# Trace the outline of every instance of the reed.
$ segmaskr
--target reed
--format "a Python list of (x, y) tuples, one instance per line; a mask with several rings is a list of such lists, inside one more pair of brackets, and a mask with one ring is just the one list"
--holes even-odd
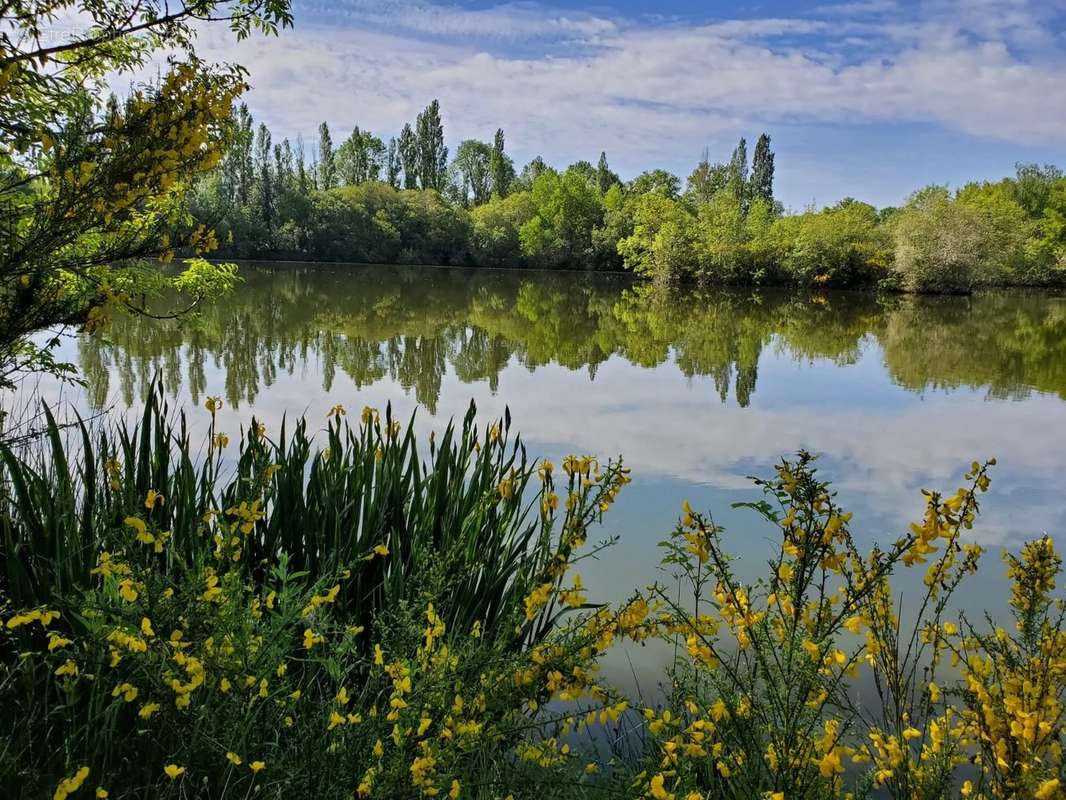
[[(317, 448), (308, 420), (285, 421), (274, 435), (254, 421), (233, 447), (217, 426), (213, 410), (208, 444), (192, 444), (185, 412), (171, 415), (161, 388), (150, 395), (138, 423), (112, 422), (94, 432), (80, 420), (67, 437), (46, 407), (46, 437), (28, 453), (0, 447), (0, 590), (14, 608), (51, 605), (90, 585), (101, 552), (129, 554), (142, 565), (170, 574), (211, 562), (230, 545), (217, 539), (235, 523), (247, 524), (236, 563), (245, 579), (260, 585), (283, 553), (293, 571), (318, 576), (348, 571), (337, 602), (353, 624), (369, 625), (383, 610), (433, 594), (450, 598), (441, 612), (449, 629), (467, 630), (477, 621), (489, 631), (518, 608), (557, 550), (552, 528), (589, 524), (597, 512), (563, 508), (560, 521), (544, 499), (554, 491), (551, 475), (540, 481), (518, 436), (512, 435), (510, 415), (479, 429), (473, 403), (464, 418), (420, 446), (412, 418), (401, 424), (390, 411), (364, 410), (354, 425), (341, 407), (332, 410)], [(148, 536), (165, 537), (165, 549), (131, 548), (131, 519), (143, 520)], [(526, 642), (546, 634), (548, 617), (528, 624)]]

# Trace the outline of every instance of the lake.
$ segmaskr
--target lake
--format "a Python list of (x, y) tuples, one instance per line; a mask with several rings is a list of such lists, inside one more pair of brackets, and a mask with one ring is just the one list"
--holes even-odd
[(65, 398), (82, 410), (136, 411), (155, 374), (161, 374), (174, 406), (188, 408), (194, 423), (206, 424), (203, 402), (211, 394), (225, 398), (220, 427), (234, 434), (254, 416), (275, 431), (286, 413), (321, 421), (337, 402), (356, 414), (363, 406), (392, 407), (402, 417), (417, 410), (424, 433), (462, 415), (473, 399), (484, 423), (509, 409), (531, 455), (558, 460), (570, 452), (624, 458), (635, 478), (604, 521), (599, 539), (617, 534), (619, 543), (581, 571), (594, 599), (615, 601), (659, 578), (657, 543), (672, 529), (685, 498), (726, 526), (743, 575), (760, 575), (775, 532), (733, 503), (758, 498), (747, 476), (770, 476), (773, 463), (803, 447), (819, 454), (822, 474), (833, 480), (861, 541), (892, 540), (922, 515), (921, 487), (955, 490), (971, 461), (998, 457), (974, 539), (990, 548), (984, 570), (960, 595), (962, 604), (1002, 613), (1006, 603), (998, 548), (1066, 528), (1066, 298), (1042, 294), (998, 293), (939, 298), (843, 293), (805, 294), (741, 291), (671, 291), (634, 283), (625, 276), (434, 268), (293, 264), (242, 264), (244, 282), (230, 299), (183, 323), (120, 319), (104, 334), (65, 342), (59, 355), (78, 364), (87, 382), (84, 393), (65, 390)]

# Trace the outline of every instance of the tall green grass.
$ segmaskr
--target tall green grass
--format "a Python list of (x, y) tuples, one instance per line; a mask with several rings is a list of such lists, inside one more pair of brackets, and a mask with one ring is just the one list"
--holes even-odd
[[(441, 611), (450, 630), (466, 630), (477, 620), (487, 630), (519, 607), (531, 584), (542, 577), (554, 553), (551, 516), (541, 512), (541, 499), (551, 483), (539, 481), (518, 437), (511, 435), (509, 416), (479, 431), (473, 404), (460, 424), (450, 424), (439, 438), (419, 444), (410, 419), (405, 425), (393, 420), (390, 408), (380, 417), (368, 411), (354, 424), (339, 412), (330, 417), (317, 438), (308, 420), (284, 421), (276, 432), (263, 431), (256, 421), (232, 445), (222, 447), (213, 415), (209, 442), (193, 443), (185, 413), (171, 414), (159, 388), (148, 399), (138, 423), (112, 422), (93, 432), (83, 422), (64, 432), (46, 407), (47, 437), (27, 453), (0, 447), (0, 591), (14, 609), (50, 605), (86, 586), (101, 552), (135, 552), (126, 518), (143, 518), (152, 530), (171, 533), (164, 553), (136, 553), (166, 573), (212, 563), (216, 547), (204, 517), (214, 513), (233, 520), (232, 508), (261, 497), (264, 514), (244, 540), (242, 560), (249, 581), (261, 583), (283, 552), (291, 570), (316, 576), (351, 570), (337, 601), (352, 623), (369, 625), (382, 610), (416, 600), (429, 590), (452, 599)], [(527, 641), (544, 635), (549, 616), (528, 625)], [(165, 496), (164, 502), (147, 510), (144, 500), (151, 489)], [(371, 557), (376, 546), (388, 548), (388, 558)]]

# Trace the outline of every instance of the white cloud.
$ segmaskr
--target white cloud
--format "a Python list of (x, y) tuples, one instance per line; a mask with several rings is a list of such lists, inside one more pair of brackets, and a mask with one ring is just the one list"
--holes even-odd
[[(973, 134), (1021, 142), (1062, 141), (1066, 134), (1066, 72), (1061, 61), (1024, 60), (1013, 47), (1019, 35), (1032, 42), (1052, 36), (1039, 17), (1017, 2), (995, 15), (981, 3), (982, 11), (953, 22), (945, 13), (873, 27), (798, 19), (728, 20), (705, 25), (621, 26), (599, 18), (575, 19), (523, 5), (502, 6), (481, 12), (446, 6), (392, 4), (373, 14), (383, 23), (394, 21), (398, 34), (389, 36), (336, 25), (300, 24), (277, 40), (223, 48), (251, 68), (256, 107), (288, 128), (309, 131), (320, 116), (357, 118), (382, 127), (396, 127), (396, 112), (410, 112), (433, 96), (446, 96), (457, 119), (480, 109), (479, 117), (499, 121), (535, 139), (530, 148), (581, 143), (592, 128), (606, 137), (617, 136), (618, 124), (652, 134), (674, 127), (681, 138), (703, 128), (745, 120), (802, 120), (816, 122), (907, 120), (932, 122)], [(594, 35), (601, 47), (572, 55), (508, 56), (465, 44), (415, 42), (404, 34), (409, 31), (523, 39), (553, 32)], [(862, 29), (886, 43), (837, 67), (826, 64), (828, 47)], [(364, 3), (348, 3), (355, 21), (371, 14)], [(774, 45), (778, 37), (788, 37), (788, 49)]]
[(530, 2), (503, 3), (487, 9), (469, 9), (442, 3), (389, 1), (376, 3), (368, 0), (344, 0), (330, 3), (311, 2), (299, 4), (298, 9), (336, 19), (344, 19), (356, 25), (380, 27), (392, 31), (400, 31), (436, 37), (481, 37), (513, 42), (530, 38), (575, 37), (592, 37), (614, 33), (619, 26), (616, 21), (586, 13), (570, 11), (558, 11)]
[(918, 123), (967, 136), (1019, 146), (1055, 147), (1066, 144), (1066, 59), (1054, 45), (1062, 37), (1044, 8), (1023, 0), (930, 0), (916, 13), (882, 1), (825, 6), (809, 18), (720, 19), (700, 24), (670, 20), (634, 20), (560, 11), (531, 3), (509, 3), (478, 11), (444, 4), (350, 1), (297, 7), (296, 30), (283, 31), (278, 39), (256, 37), (236, 45), (225, 28), (212, 26), (203, 33), (203, 54), (248, 65), (254, 89), (247, 98), (254, 113), (280, 136), (314, 137), (318, 122), (327, 118), (337, 139), (356, 124), (389, 136), (434, 97), (441, 99), (450, 144), (470, 136), (486, 138), (503, 126), (513, 153), (521, 162), (537, 154), (561, 164), (607, 151), (615, 168), (628, 175), (655, 165), (684, 171), (708, 144), (724, 158), (737, 136), (785, 126)]

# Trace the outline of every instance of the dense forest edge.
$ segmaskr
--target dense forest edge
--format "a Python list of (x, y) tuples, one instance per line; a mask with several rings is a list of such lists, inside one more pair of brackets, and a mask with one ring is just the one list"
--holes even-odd
[(625, 182), (610, 168), (606, 154), (556, 170), (538, 156), (518, 171), (506, 152), (504, 130), (496, 130), (492, 142), (464, 139), (449, 161), (439, 103), (435, 100), (388, 142), (357, 126), (338, 147), (325, 121), (310, 151), (302, 139), (276, 141), (265, 124), (256, 124), (245, 104), (234, 109), (235, 138), (217, 168), (199, 182), (188, 198), (193, 217), (220, 232), (220, 257), (552, 269), (625, 270), (662, 281), (738, 285), (789, 285), (801, 287), (870, 287), (917, 292), (966, 292), (982, 286), (1054, 286), (1066, 282), (1066, 181), (1058, 167), (1018, 163), (1015, 176), (995, 182), (973, 182), (954, 192), (940, 185), (917, 190), (902, 207), (877, 208), (849, 197), (821, 210), (787, 211), (773, 196), (775, 157), (768, 134), (760, 135), (749, 160), (746, 140), (742, 138), (726, 162), (712, 163), (706, 152), (686, 180), (657, 168)]

